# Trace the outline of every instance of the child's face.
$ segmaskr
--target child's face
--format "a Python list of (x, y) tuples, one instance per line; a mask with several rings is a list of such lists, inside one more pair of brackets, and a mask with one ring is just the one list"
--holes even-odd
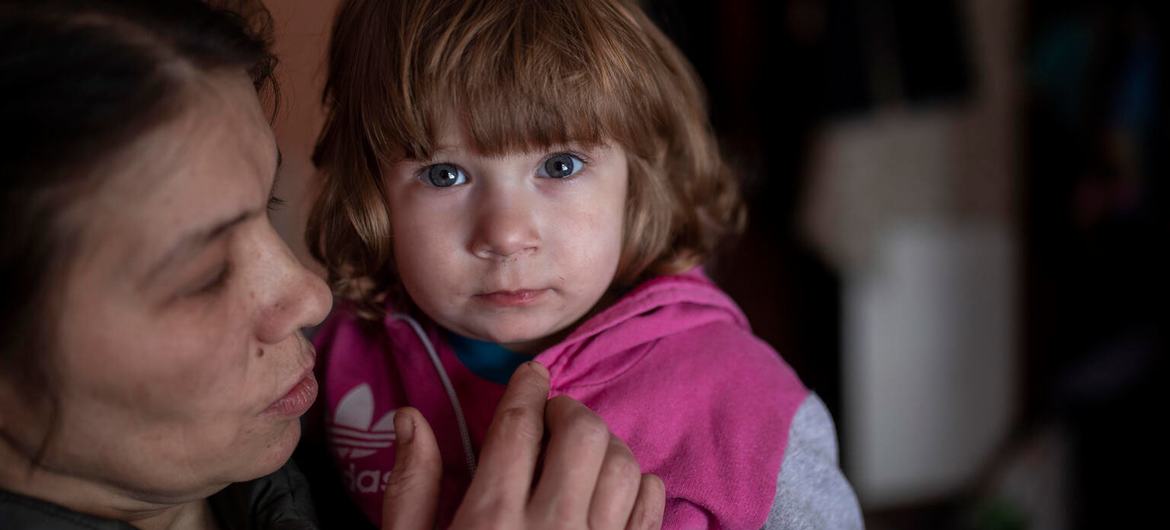
[(412, 300), (437, 323), (460, 335), (502, 344), (516, 351), (536, 353), (589, 312), (607, 290), (614, 278), (621, 252), (628, 169), (625, 151), (618, 145), (586, 146), (570, 145), (537, 152), (515, 152), (489, 158), (471, 149), (455, 120), (447, 120), (439, 134), (439, 148), (431, 161), (404, 160), (387, 168), (386, 175), (396, 263), (400, 278)]

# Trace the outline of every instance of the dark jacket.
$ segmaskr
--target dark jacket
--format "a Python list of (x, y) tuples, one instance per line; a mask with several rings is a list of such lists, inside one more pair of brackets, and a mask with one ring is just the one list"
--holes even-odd
[[(210, 498), (209, 504), (222, 530), (316, 530), (318, 526), (307, 481), (291, 462), (272, 474), (249, 482), (233, 484)], [(75, 512), (55, 504), (0, 490), (0, 530), (135, 530), (133, 526), (123, 522), (95, 517)]]

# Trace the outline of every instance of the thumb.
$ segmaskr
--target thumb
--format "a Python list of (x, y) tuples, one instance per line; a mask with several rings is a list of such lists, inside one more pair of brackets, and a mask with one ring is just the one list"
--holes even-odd
[(418, 410), (407, 407), (396, 410), (394, 421), (396, 436), (395, 446), (396, 450), (395, 463), (389, 478), (383, 500), (381, 529), (386, 530), (431, 530), (434, 524), (442, 467), (441, 457), (433, 432)]

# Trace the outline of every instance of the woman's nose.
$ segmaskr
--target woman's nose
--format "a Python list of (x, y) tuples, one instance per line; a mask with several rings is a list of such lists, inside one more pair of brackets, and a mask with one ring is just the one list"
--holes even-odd
[(524, 197), (524, 191), (511, 193), (497, 192), (485, 194), (478, 203), (475, 215), (475, 225), (471, 242), (471, 252), (479, 258), (493, 260), (510, 260), (539, 251), (541, 242), (538, 215), (531, 200)]
[(277, 343), (301, 329), (319, 324), (328, 314), (332, 304), (332, 297), (329, 289), (323, 280), (303, 266), (288, 247), (273, 233), (279, 248), (273, 249), (268, 272), (273, 282), (270, 286), (272, 292), (261, 312), (261, 320), (258, 331), (258, 339), (266, 343)]

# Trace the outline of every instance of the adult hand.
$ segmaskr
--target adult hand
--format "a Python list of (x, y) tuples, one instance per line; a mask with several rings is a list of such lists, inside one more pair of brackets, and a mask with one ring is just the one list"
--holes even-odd
[[(565, 397), (547, 399), (549, 386), (547, 369), (532, 361), (518, 368), (500, 402), (481, 451), (478, 469), (450, 528), (461, 529), (490, 528), (545, 528), (654, 529), (660, 528), (666, 495), (660, 478), (642, 474), (628, 447), (609, 432), (603, 421), (581, 403)], [(417, 410), (406, 408), (396, 413), (396, 461), (385, 494), (383, 508), (383, 529), (426, 530), (433, 528), (442, 466), (438, 448), (432, 430)], [(536, 476), (544, 425), (548, 424), (550, 439), (538, 482)]]

